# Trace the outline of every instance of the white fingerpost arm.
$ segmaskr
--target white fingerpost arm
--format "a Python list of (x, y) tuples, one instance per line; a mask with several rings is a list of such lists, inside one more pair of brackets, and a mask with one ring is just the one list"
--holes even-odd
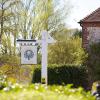
[(47, 61), (48, 49), (47, 51), (48, 45), (48, 35), (47, 31), (42, 31), (42, 62), (41, 75), (41, 81), (43, 84), (47, 84), (47, 78), (48, 80), (47, 73)]

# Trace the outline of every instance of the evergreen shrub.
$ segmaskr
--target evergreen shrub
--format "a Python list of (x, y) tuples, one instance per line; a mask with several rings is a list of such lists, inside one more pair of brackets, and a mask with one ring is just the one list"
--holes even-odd
[[(48, 70), (48, 84), (51, 85), (55, 85), (53, 84), (60, 85), (73, 84), (74, 87), (78, 87), (81, 86), (86, 89), (88, 86), (88, 77), (87, 73), (86, 68), (82, 66), (70, 65), (53, 65), (50, 67), (49, 65)], [(34, 69), (32, 82), (35, 83), (40, 83), (41, 81), (41, 69), (42, 68), (38, 67)]]
[(86, 63), (89, 74), (90, 76), (90, 80), (92, 84), (94, 82), (100, 80), (100, 43), (93, 43), (92, 45), (91, 43), (88, 53), (87, 63)]

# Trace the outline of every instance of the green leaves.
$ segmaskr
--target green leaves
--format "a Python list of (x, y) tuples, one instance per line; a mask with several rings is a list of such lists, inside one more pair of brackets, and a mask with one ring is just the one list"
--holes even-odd
[[(48, 68), (48, 84), (50, 85), (57, 84), (55, 85), (60, 85), (73, 84), (74, 87), (82, 86), (83, 87), (86, 89), (88, 88), (88, 77), (85, 67), (81, 66), (69, 65), (50, 65)], [(40, 68), (35, 68), (33, 73), (33, 77), (32, 82), (35, 83), (40, 83), (41, 81), (41, 68), (39, 67)]]
[(49, 86), (38, 84), (29, 85), (25, 86), (17, 84), (13, 84), (9, 89), (10, 90), (6, 91), (7, 89), (7, 87), (5, 88), (1, 91), (0, 92), (0, 98), (3, 100), (16, 100), (14, 99), (19, 100), (34, 100), (32, 99), (37, 100), (52, 100), (50, 99), (55, 100), (94, 100), (96, 99), (92, 96), (91, 96), (90, 92), (86, 92), (81, 88), (79, 88), (75, 89), (71, 88), (71, 85), (65, 86)]
[(82, 47), (81, 46), (81, 39), (77, 37), (78, 38), (71, 38), (64, 40), (64, 39), (60, 41), (57, 42), (49, 47), (49, 57), (48, 55), (49, 59), (49, 64), (74, 64), (78, 65), (83, 63), (85, 60), (85, 59), (87, 56), (84, 51)]
[(87, 67), (89, 71), (89, 75), (91, 75), (91, 79), (92, 81), (96, 81), (100, 80), (100, 43), (93, 43), (95, 44), (91, 44), (89, 49), (88, 56)]

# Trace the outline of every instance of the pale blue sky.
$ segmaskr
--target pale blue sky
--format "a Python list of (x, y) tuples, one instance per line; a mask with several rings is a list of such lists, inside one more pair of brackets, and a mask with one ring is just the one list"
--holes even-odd
[[(76, 22), (78, 22), (85, 17), (95, 10), (100, 7), (100, 0), (70, 0), (71, 4), (74, 6), (71, 13), (69, 17), (69, 19), (67, 19), (66, 23), (68, 23), (68, 26), (72, 28), (80, 28), (80, 25)], [(64, 0), (66, 1), (68, 0)]]

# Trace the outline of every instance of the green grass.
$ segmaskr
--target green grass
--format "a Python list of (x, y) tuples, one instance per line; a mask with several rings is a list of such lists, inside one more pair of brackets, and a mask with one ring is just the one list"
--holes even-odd
[(15, 85), (10, 85), (4, 88), (2, 89), (4, 90), (0, 90), (0, 100), (94, 100), (96, 99), (92, 96), (91, 96), (90, 92), (86, 92), (81, 88), (79, 88), (75, 89), (71, 88), (71, 85), (63, 86), (49, 86), (38, 84), (28, 85), (24, 86), (26, 85), (13, 84)]

